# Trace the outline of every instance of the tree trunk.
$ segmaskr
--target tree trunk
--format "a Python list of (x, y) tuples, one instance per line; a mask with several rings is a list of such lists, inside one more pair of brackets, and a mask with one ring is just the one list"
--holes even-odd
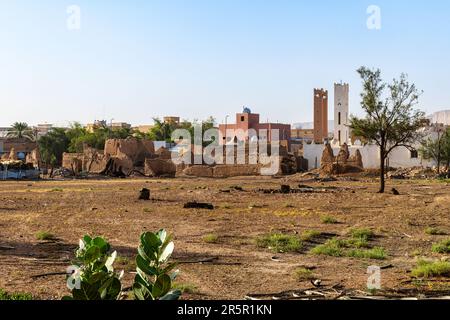
[[(437, 173), (439, 176), (440, 172), (440, 168), (441, 160), (440, 155), (439, 156), (438, 154), (437, 161)], [(440, 154), (440, 150), (438, 150), (438, 153)]]
[(385, 154), (384, 149), (383, 151), (381, 147), (380, 150), (380, 186), (379, 193), (384, 193), (385, 191)]

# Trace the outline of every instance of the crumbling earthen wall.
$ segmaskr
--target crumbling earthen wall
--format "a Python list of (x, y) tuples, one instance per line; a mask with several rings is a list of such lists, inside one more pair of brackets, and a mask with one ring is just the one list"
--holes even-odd
[(144, 172), (146, 176), (161, 176), (165, 175), (170, 176), (175, 176), (177, 172), (177, 167), (171, 160), (161, 159), (146, 159), (145, 162), (145, 170)]
[[(86, 146), (82, 154), (74, 154), (64, 153), (63, 158), (63, 167), (77, 173), (81, 171), (97, 174), (103, 174), (117, 176), (127, 176), (137, 171), (148, 176), (166, 176), (185, 175), (203, 177), (214, 177), (221, 178), (225, 177), (259, 175), (265, 162), (260, 159), (258, 151), (253, 159), (249, 154), (250, 145), (244, 145), (245, 155), (244, 164), (233, 164), (238, 162), (238, 149), (235, 145), (231, 150), (223, 146), (223, 162), (218, 161), (216, 165), (209, 166), (204, 163), (198, 165), (186, 164), (176, 165), (172, 160), (172, 154), (168, 149), (162, 148), (155, 152), (153, 142), (130, 138), (126, 139), (116, 139), (106, 140), (104, 152)], [(291, 174), (298, 172), (298, 159), (293, 155), (288, 153), (286, 147), (281, 146), (279, 150), (280, 156), (277, 160), (278, 164), (277, 174)], [(191, 147), (190, 159), (192, 164), (195, 158)], [(227, 151), (232, 160), (231, 165), (227, 161)], [(271, 148), (269, 144), (267, 151), (270, 157)]]
[(322, 155), (321, 162), (321, 173), (326, 174), (338, 174), (355, 172), (359, 172), (363, 170), (363, 165), (361, 153), (358, 149), (353, 156), (350, 156), (348, 145), (344, 143), (341, 148), (337, 156), (334, 156), (334, 154), (330, 144), (326, 144), (325, 148)]

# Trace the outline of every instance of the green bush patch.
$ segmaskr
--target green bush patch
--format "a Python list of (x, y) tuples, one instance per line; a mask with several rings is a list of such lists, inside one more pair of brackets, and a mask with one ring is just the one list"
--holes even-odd
[(374, 235), (373, 231), (367, 228), (352, 228), (349, 233), (353, 239), (362, 239), (367, 241), (371, 240), (374, 236)]
[(446, 233), (439, 229), (440, 228), (432, 227), (428, 227), (425, 229), (425, 233), (429, 235), (445, 235)]
[(0, 288), (0, 301), (11, 300), (33, 300), (33, 297), (31, 293), (9, 293)]
[(36, 239), (39, 240), (43, 241), (48, 240), (54, 240), (57, 238), (54, 235), (48, 232), (44, 231), (38, 231), (40, 232), (36, 233)]
[(321, 218), (321, 222), (325, 224), (337, 224), (338, 222), (338, 221), (335, 217), (327, 215), (326, 216), (322, 216)]
[(450, 253), (450, 238), (449, 238), (433, 245), (432, 247), (432, 251), (436, 253)]
[(312, 280), (315, 278), (313, 272), (309, 269), (303, 267), (296, 269), (294, 272), (294, 277), (299, 281)]
[(257, 239), (257, 246), (267, 248), (279, 253), (296, 252), (300, 251), (303, 246), (301, 240), (297, 236), (278, 233), (272, 233), (261, 237)]
[(368, 241), (374, 237), (374, 233), (369, 229), (353, 229), (349, 231), (350, 239), (332, 239), (321, 245), (317, 246), (311, 250), (311, 253), (319, 255), (326, 255), (336, 257), (348, 257), (366, 259), (373, 259), (382, 260), (386, 258), (386, 254), (384, 249), (380, 247), (376, 247), (372, 248)]
[(384, 249), (380, 247), (374, 247), (376, 248), (368, 249), (353, 249), (349, 251), (348, 250), (347, 256), (350, 257), (356, 258), (369, 259), (382, 260), (386, 258), (386, 255)]
[(417, 267), (412, 270), (411, 273), (413, 277), (422, 278), (438, 277), (441, 276), (450, 277), (450, 262), (446, 262), (442, 261), (432, 262), (421, 260), (417, 263)]
[(219, 239), (219, 236), (216, 234), (208, 234), (203, 237), (203, 241), (207, 243), (217, 243)]
[(305, 241), (310, 241), (314, 239), (315, 238), (319, 237), (321, 234), (321, 232), (313, 230), (305, 230), (301, 235), (301, 240), (307, 242)]

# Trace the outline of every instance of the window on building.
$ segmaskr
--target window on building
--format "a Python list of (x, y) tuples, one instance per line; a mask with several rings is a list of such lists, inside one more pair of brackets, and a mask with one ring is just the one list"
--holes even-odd
[(414, 149), (410, 151), (411, 159), (414, 159), (418, 158), (418, 151)]
[(338, 112), (338, 125), (341, 125), (341, 112)]
[(245, 116), (241, 116), (241, 122), (244, 122), (245, 120)]
[(338, 133), (338, 140), (340, 144), (341, 142), (341, 130), (339, 130)]

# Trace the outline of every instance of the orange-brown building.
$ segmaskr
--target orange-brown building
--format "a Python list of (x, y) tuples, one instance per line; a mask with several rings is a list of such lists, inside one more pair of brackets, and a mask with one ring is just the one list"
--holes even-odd
[[(248, 141), (253, 138), (250, 135), (250, 130), (254, 130), (257, 135), (256, 137), (261, 140), (265, 140), (269, 143), (273, 141), (286, 142), (283, 144), (289, 146), (291, 137), (291, 124), (269, 123), (260, 123), (260, 114), (252, 113), (248, 108), (244, 108), (243, 113), (236, 114), (236, 124), (223, 124), (219, 125), (219, 132), (221, 144), (224, 144), (235, 141)], [(272, 135), (272, 130), (278, 130), (278, 137), (277, 141)], [(234, 132), (233, 136), (227, 136), (227, 131)], [(261, 134), (267, 134), (264, 136)]]
[(322, 143), (328, 139), (328, 91), (323, 89), (314, 89), (314, 143)]
[(9, 155), (11, 150), (14, 149), (16, 157), (20, 160), (25, 160), (26, 156), (38, 147), (37, 143), (28, 139), (24, 138), (0, 138), (0, 159), (4, 155)]

